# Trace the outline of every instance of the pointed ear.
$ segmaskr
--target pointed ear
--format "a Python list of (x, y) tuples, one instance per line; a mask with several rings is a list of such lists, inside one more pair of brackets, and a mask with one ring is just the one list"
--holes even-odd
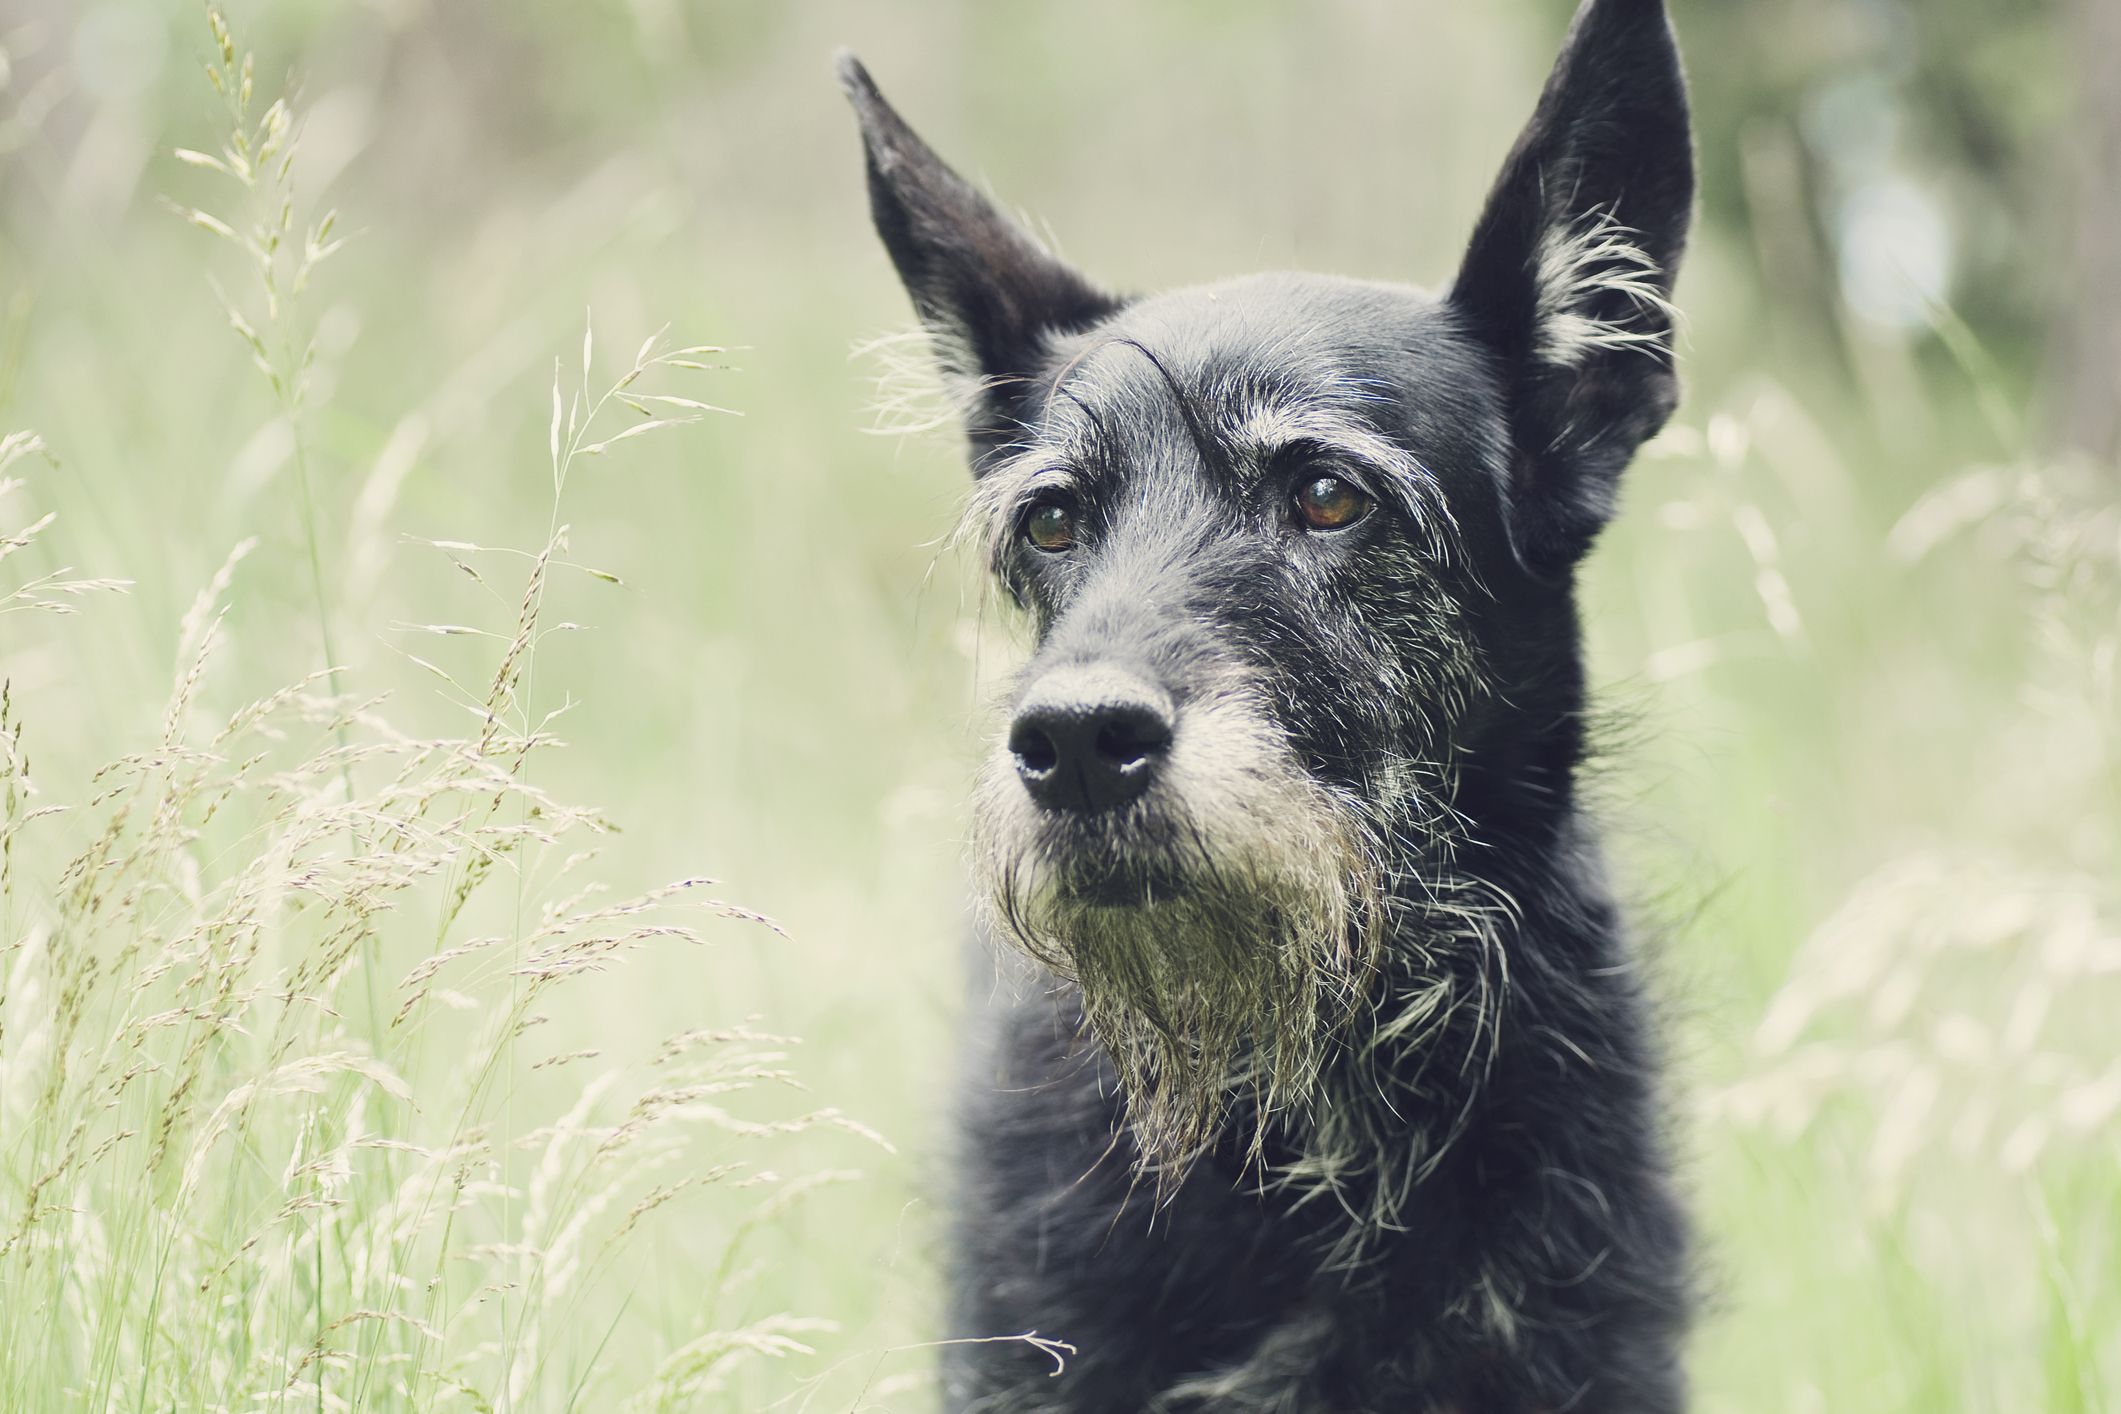
[(1665, 423), (1677, 401), (1670, 294), (1687, 235), (1694, 192), (1694, 164), (1684, 77), (1662, 0), (1583, 0), (1537, 108), (1497, 179), (1449, 298), (1470, 333), (1490, 350), (1510, 401), (1514, 449), (1506, 498), (1511, 536), (1520, 559), (1535, 575), (1564, 575), (1585, 552), (1612, 512), (1620, 476), (1638, 446)]
[(947, 166), (887, 103), (860, 62), (844, 50), (838, 58), (838, 76), (857, 113), (864, 143), (873, 220), (921, 319), (934, 339), (946, 376), (964, 385), (969, 433), (978, 452), (1010, 438), (1021, 403), (1022, 385), (1037, 366), (1049, 336), (1089, 327), (1120, 309), (1120, 303), (1070, 268)]

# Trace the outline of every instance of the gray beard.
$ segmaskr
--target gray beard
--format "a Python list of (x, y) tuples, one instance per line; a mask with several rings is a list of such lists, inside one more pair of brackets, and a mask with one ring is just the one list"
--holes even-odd
[(1269, 1120), (1310, 1099), (1333, 1038), (1371, 989), (1383, 937), (1383, 887), (1377, 853), (1354, 809), (1290, 765), (1287, 770), (1245, 778), (1235, 799), (1223, 792), (1222, 809), (1163, 824), (1139, 860), (1123, 847), (1092, 884), (1071, 861), (1049, 858), (1023, 838), (1018, 785), (991, 773), (975, 838), (975, 859), (985, 882), (986, 915), (994, 932), (1081, 990), (1086, 1025), (1116, 1069), (1142, 1168), (1172, 1180), (1218, 1135), (1239, 1105), (1252, 1117), (1247, 1156), (1257, 1159)]

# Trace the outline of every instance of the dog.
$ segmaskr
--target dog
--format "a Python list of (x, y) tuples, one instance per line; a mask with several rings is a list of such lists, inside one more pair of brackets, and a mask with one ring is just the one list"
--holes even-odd
[(1622, 471), (1677, 403), (1671, 290), (1690, 224), (1695, 182), (1685, 80), (1662, 0), (1583, 0), (1531, 120), (1508, 157), (1446, 290), (1273, 273), (1135, 299), (1111, 294), (1062, 262), (942, 162), (844, 53), (839, 74), (859, 118), (874, 223), (962, 405), (974, 483), (966, 524), (1036, 636), (977, 791), (972, 849), (1003, 982), (977, 1006), (954, 1165), (943, 1386), (948, 1410), (1090, 1414), (1664, 1414), (1684, 1407), (1682, 1343), (1694, 1301), (1689, 1234), (1663, 1118), (1652, 1006), (1579, 789), (1588, 708), (1573, 573), (1614, 511)]

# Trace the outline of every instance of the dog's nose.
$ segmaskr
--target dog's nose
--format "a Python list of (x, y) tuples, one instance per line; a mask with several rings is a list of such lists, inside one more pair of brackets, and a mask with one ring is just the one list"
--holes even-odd
[(1169, 697), (1132, 675), (1109, 667), (1054, 669), (1037, 681), (1016, 710), (1008, 741), (1020, 778), (1035, 801), (1051, 810), (1092, 813), (1118, 808), (1139, 797), (1149, 786), (1167, 753), (1174, 731)]

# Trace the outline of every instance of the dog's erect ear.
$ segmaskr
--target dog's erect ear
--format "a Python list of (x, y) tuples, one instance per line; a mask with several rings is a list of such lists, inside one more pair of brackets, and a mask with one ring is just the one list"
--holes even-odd
[(1006, 439), (1017, 411), (1021, 381), (1032, 372), (1049, 335), (1083, 329), (1117, 311), (1121, 303), (1075, 272), (946, 165), (885, 100), (860, 62), (844, 50), (838, 58), (838, 76), (861, 121), (873, 220), (924, 325), (934, 337), (946, 375), (967, 385), (968, 430), (978, 448)]
[(1583, 555), (1611, 513), (1620, 476), (1638, 446), (1662, 426), (1678, 400), (1673, 360), (1674, 314), (1669, 299), (1688, 229), (1695, 185), (1685, 80), (1662, 0), (1583, 0), (1533, 117), (1507, 160), (1476, 228), (1449, 300), (1494, 358), (1510, 400), (1514, 450), (1506, 496), (1510, 532), (1519, 557), (1536, 575), (1562, 575)]

